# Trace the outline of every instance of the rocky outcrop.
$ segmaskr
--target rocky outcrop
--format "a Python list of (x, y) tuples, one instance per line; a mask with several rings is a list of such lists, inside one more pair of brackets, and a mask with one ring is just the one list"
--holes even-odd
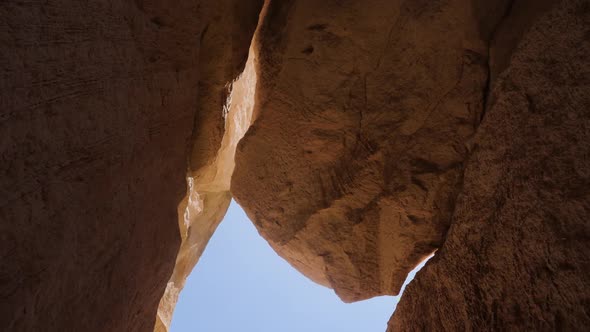
[(456, 195), (460, 187), (463, 165), (468, 152), (465, 142), (471, 138), (480, 120), (488, 74), (488, 44), (480, 32), (471, 1), (387, 1), (376, 0), (357, 2), (291, 0), (270, 2), (267, 14), (261, 24), (258, 45), (260, 61), (255, 120), (238, 148), (232, 193), (274, 249), (300, 271), (317, 282), (333, 288), (344, 301), (354, 301), (385, 294), (397, 294), (409, 271), (440, 246), (449, 225)]
[(458, 200), (451, 228), (443, 247), (408, 287), (390, 323), (390, 331), (459, 330), (468, 331), (513, 330), (546, 331), (577, 331), (587, 329), (590, 319), (587, 311), (590, 303), (590, 288), (588, 276), (590, 269), (590, 230), (588, 219), (590, 212), (590, 114), (588, 110), (590, 103), (590, 1), (566, 0), (555, 4), (554, 8), (537, 18), (523, 36), (492, 90), (487, 112), (473, 145), (472, 154), (466, 168), (463, 190)]
[(263, 0), (177, 1), (154, 0), (69, 2), (54, 0), (42, 2), (6, 2), (0, 5), (0, 70), (0, 169), (4, 175), (0, 180), (0, 331), (166, 331), (181, 288), (227, 208), (232, 195), (242, 205), (262, 235), (278, 253), (309, 278), (334, 289), (344, 301), (356, 301), (378, 295), (397, 294), (409, 271), (433, 251), (439, 250), (409, 286), (388, 326), (394, 331), (584, 330), (590, 323), (589, 262), (590, 166), (590, 1), (586, 0), (366, 0), (268, 0), (256, 31)]
[(225, 84), (233, 80), (243, 69), (262, 1), (175, 1), (154, 0), (78, 2), (52, 0), (39, 2), (5, 2), (0, 5), (1, 86), (0, 137), (2, 178), (0, 182), (0, 312), (0, 331), (148, 331), (153, 328), (158, 304), (172, 271), (180, 240), (177, 222), (177, 207), (185, 192), (188, 154), (193, 171), (212, 163), (222, 142), (224, 120), (222, 114)]

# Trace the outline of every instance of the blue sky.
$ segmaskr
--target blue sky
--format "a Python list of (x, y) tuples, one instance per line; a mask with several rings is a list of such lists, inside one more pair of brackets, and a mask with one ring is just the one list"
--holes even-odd
[[(351, 304), (342, 303), (332, 290), (316, 284), (304, 277), (276, 254), (258, 233), (239, 205), (232, 201), (228, 213), (210, 241), (200, 261), (189, 277), (176, 308), (171, 326), (171, 332), (231, 332), (235, 331), (256, 332), (384, 332), (388, 321), (398, 301), (398, 297), (380, 297)], [(413, 272), (408, 279), (413, 278)]]

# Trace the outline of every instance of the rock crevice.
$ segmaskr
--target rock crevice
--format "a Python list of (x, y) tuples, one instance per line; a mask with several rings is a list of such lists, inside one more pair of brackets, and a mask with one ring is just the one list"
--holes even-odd
[(588, 295), (590, 187), (590, 98), (590, 4), (588, 0), (365, 0), (267, 0), (263, 10), (263, 0), (177, 1), (158, 0), (50, 1), (40, 2), (5, 2), (0, 5), (0, 107), (0, 258), (0, 329), (10, 331), (151, 331), (166, 332), (180, 290), (234, 196), (275, 251), (310, 279), (329, 287), (345, 302), (398, 293), (409, 271), (436, 249), (437, 253), (411, 283), (389, 323), (389, 330), (581, 330), (589, 326)]

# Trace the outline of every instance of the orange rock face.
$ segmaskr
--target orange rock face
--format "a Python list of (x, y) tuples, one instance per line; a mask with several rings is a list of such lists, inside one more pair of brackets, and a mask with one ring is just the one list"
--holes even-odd
[(409, 271), (439, 246), (449, 225), (455, 198), (460, 186), (463, 163), (467, 155), (466, 144), (475, 132), (483, 109), (483, 93), (487, 83), (487, 43), (480, 35), (469, 1), (378, 1), (348, 2), (346, 6), (336, 1), (272, 1), (261, 27), (258, 45), (260, 60), (255, 121), (238, 148), (231, 192), (276, 251), (300, 271), (317, 282), (332, 287), (344, 301), (354, 301), (385, 294), (397, 294)]
[(587, 193), (589, 136), (588, 40), (590, 4), (586, 1), (407, 1), (323, 2), (296, 0), (271, 2), (259, 34), (260, 72), (254, 123), (238, 148), (232, 193), (274, 249), (300, 271), (317, 282), (332, 287), (345, 302), (383, 294), (396, 294), (408, 271), (427, 254), (440, 247), (438, 254), (410, 287), (390, 323), (390, 330), (579, 330), (587, 327), (588, 277), (589, 199)]
[(201, 9), (209, 17), (213, 17), (216, 21), (208, 23), (200, 38), (201, 46), (198, 65), (201, 78), (198, 89), (197, 115), (189, 149), (187, 177), (187, 193), (178, 207), (178, 221), (181, 237), (181, 244), (176, 260), (175, 266), (159, 305), (155, 332), (166, 332), (172, 319), (175, 306), (186, 279), (198, 261), (212, 235), (223, 218), (231, 200), (230, 181), (234, 166), (234, 157), (236, 146), (250, 125), (254, 92), (256, 85), (256, 77), (253, 52), (248, 52), (263, 4), (263, 0), (216, 1), (204, 2)]
[[(234, 195), (271, 246), (297, 269), (316, 282), (333, 288), (344, 301), (357, 301), (378, 295), (397, 294), (409, 271), (427, 255), (439, 250), (408, 288), (388, 326), (393, 331), (586, 330), (590, 322), (590, 259), (590, 193), (590, 0), (405, 0), (268, 0), (258, 23), (263, 0), (50, 1), (0, 3), (0, 171), (0, 331), (166, 331), (179, 292)], [(244, 70), (249, 49), (256, 57), (235, 85), (235, 100), (227, 106), (228, 86)]]

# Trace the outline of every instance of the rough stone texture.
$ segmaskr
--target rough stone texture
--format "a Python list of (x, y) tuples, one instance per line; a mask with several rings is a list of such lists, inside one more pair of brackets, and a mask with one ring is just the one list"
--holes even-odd
[[(250, 125), (254, 102), (254, 93), (256, 85), (255, 56), (252, 51), (245, 68), (239, 79), (233, 82), (226, 110), (224, 134), (217, 153), (210, 163), (206, 164), (196, 171), (188, 174), (188, 186), (187, 195), (179, 206), (179, 223), (182, 239), (181, 246), (176, 261), (176, 265), (158, 309), (158, 322), (156, 328), (156, 332), (167, 330), (172, 319), (174, 308), (186, 279), (198, 261), (211, 237), (224, 216), (231, 201), (230, 182), (235, 165), (234, 158), (236, 147)], [(218, 108), (218, 116), (224, 108)]]
[(0, 231), (0, 331), (149, 331), (166, 331), (179, 291), (227, 208), (234, 149), (250, 120), (254, 82), (258, 71), (254, 123), (238, 148), (231, 191), (275, 250), (309, 278), (333, 288), (344, 301), (353, 301), (383, 294), (396, 294), (410, 269), (437, 248), (441, 248), (409, 287), (390, 323), (390, 330), (438, 331), (537, 330), (585, 330), (590, 325), (589, 244), (590, 176), (590, 1), (586, 0), (321, 0), (269, 0), (253, 47), (260, 61), (247, 68), (225, 120), (221, 113), (228, 97), (227, 84), (243, 70), (263, 0), (135, 0), (48, 1), (4, 1), (0, 6)]
[[(250, 125), (256, 81), (253, 52), (248, 53), (264, 0), (232, 0), (230, 1), (208, 1), (203, 3), (204, 12), (218, 14), (213, 16), (215, 23), (206, 25), (201, 36), (202, 48), (199, 60), (200, 75), (198, 104), (199, 112), (195, 121), (195, 129), (192, 137), (187, 176), (187, 194), (178, 208), (178, 220), (182, 240), (174, 270), (158, 308), (158, 317), (155, 332), (166, 332), (172, 319), (175, 306), (186, 279), (198, 261), (208, 242), (224, 216), (231, 200), (230, 181), (233, 170), (236, 145)], [(247, 67), (245, 61), (250, 58)]]
[(300, 271), (317, 282), (332, 287), (344, 301), (354, 301), (384, 294), (397, 294), (408, 272), (420, 261), (440, 246), (448, 226), (462, 174), (462, 165), (467, 153), (465, 142), (473, 135), (481, 116), (488, 75), (488, 41), (480, 34), (474, 6), (467, 0), (437, 1), (393, 1), (389, 0), (347, 1), (288, 0), (271, 2), (260, 29), (258, 47), (260, 60), (255, 121), (238, 147), (235, 172), (232, 181), (232, 193), (274, 249)]
[[(590, 210), (590, 3), (586, 0), (554, 1), (552, 9), (530, 21), (530, 29), (525, 29), (511, 57), (493, 63), (504, 63), (505, 70), (492, 69), (498, 73), (484, 120), (473, 143), (472, 154), (466, 168), (463, 189), (459, 197), (452, 224), (443, 247), (418, 275), (405, 292), (390, 323), (390, 331), (579, 331), (588, 330), (590, 301), (590, 225), (588, 221)], [(528, 12), (517, 11), (510, 13), (499, 33), (514, 36), (510, 25), (531, 14), (531, 5)], [(505, 47), (506, 36), (499, 35), (492, 49)], [(495, 54), (508, 54), (500, 50)]]
[[(221, 132), (202, 129), (223, 126), (221, 111), (224, 100), (220, 86), (233, 79), (243, 67), (259, 11), (248, 6), (260, 6), (261, 1), (166, 1), (162, 0), (110, 1), (6, 1), (0, 4), (0, 169), (0, 313), (0, 331), (148, 331), (153, 328), (159, 301), (172, 270), (180, 239), (177, 223), (177, 206), (186, 190), (185, 177), (192, 138), (199, 137), (202, 145), (216, 152), (221, 141)], [(191, 166), (208, 163), (214, 155), (204, 153), (191, 157)]]

